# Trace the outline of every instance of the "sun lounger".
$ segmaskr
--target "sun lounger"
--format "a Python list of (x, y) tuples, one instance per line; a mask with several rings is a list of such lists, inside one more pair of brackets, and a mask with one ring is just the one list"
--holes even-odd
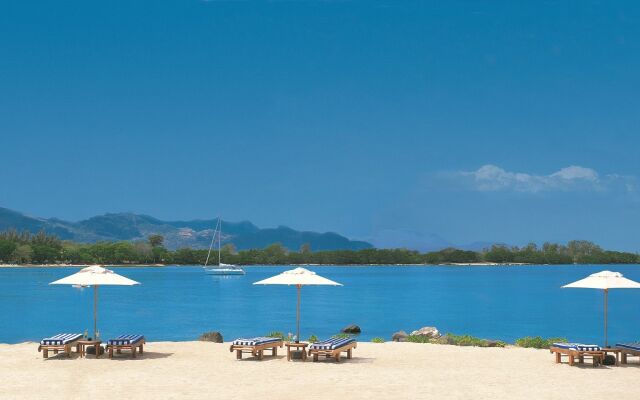
[(144, 335), (122, 335), (112, 339), (110, 339), (107, 344), (106, 349), (109, 355), (109, 358), (113, 358), (114, 349), (119, 355), (122, 350), (127, 350), (131, 351), (131, 358), (135, 358), (137, 350), (142, 356), (144, 344), (146, 343)]
[(576, 357), (580, 363), (584, 363), (584, 357), (591, 357), (594, 367), (602, 364), (605, 354), (598, 345), (588, 345), (577, 343), (553, 343), (550, 348), (550, 352), (555, 354), (555, 362), (560, 364), (562, 355), (568, 356), (570, 366), (574, 366)]
[(327, 358), (333, 358), (340, 363), (341, 353), (346, 351), (348, 360), (352, 358), (352, 350), (357, 347), (357, 342), (351, 338), (332, 338), (324, 341), (311, 344), (308, 352), (309, 356), (313, 356), (313, 362), (318, 361), (319, 356), (323, 355)]
[(230, 350), (231, 352), (236, 351), (236, 359), (242, 359), (242, 353), (249, 353), (261, 360), (263, 357), (264, 350), (270, 349), (272, 352), (272, 356), (277, 356), (277, 347), (283, 348), (283, 340), (278, 338), (266, 337), (256, 337), (247, 339), (243, 338), (237, 339), (233, 341)]
[(636, 356), (640, 357), (640, 342), (635, 342), (631, 343), (619, 343), (615, 345), (616, 350), (620, 351), (621, 357), (621, 363), (626, 365), (627, 361), (627, 357), (632, 356)]
[(50, 349), (57, 355), (61, 350), (69, 357), (73, 346), (76, 346), (76, 353), (78, 350), (78, 341), (84, 336), (81, 334), (71, 333), (63, 333), (48, 338), (42, 339), (38, 348), (38, 352), (43, 351), (43, 358), (48, 358), (48, 353)]

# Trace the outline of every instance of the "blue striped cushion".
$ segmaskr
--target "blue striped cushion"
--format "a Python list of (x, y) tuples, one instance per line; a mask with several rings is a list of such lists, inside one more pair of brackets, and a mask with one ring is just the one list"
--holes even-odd
[(68, 333), (63, 333), (47, 338), (41, 340), (41, 345), (64, 345), (82, 338), (82, 334)]
[(601, 349), (599, 346), (595, 345), (588, 345), (577, 343), (553, 343), (552, 346), (564, 349), (574, 350), (581, 351), (600, 351)]
[(246, 346), (253, 346), (282, 341), (278, 338), (266, 337), (256, 337), (254, 338), (240, 338), (233, 341), (233, 345)]
[(110, 339), (108, 342), (109, 345), (130, 345), (138, 342), (144, 339), (144, 335), (120, 335), (114, 339)]
[(616, 344), (616, 347), (630, 349), (636, 351), (640, 351), (640, 342), (635, 342), (631, 343), (620, 343)]
[(310, 349), (321, 350), (334, 350), (338, 348), (342, 347), (350, 343), (355, 342), (355, 340), (351, 338), (332, 338), (321, 342), (317, 342), (310, 345)]

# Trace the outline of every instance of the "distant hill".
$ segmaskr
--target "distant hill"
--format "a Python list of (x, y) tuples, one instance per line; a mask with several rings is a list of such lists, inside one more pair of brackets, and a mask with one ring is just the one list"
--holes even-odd
[[(215, 220), (171, 221), (163, 221), (149, 216), (130, 213), (111, 213), (76, 222), (71, 222), (58, 219), (34, 217), (8, 209), (0, 207), (0, 231), (12, 229), (20, 231), (26, 230), (35, 233), (42, 230), (66, 240), (90, 243), (98, 241), (145, 240), (150, 234), (159, 234), (165, 236), (165, 246), (170, 249), (185, 247), (198, 248), (208, 248), (215, 224)], [(295, 230), (284, 226), (262, 229), (247, 221), (237, 222), (223, 221), (222, 244), (231, 243), (239, 250), (265, 247), (274, 243), (279, 243), (291, 250), (298, 250), (302, 244), (309, 243), (313, 251), (347, 249), (352, 251), (374, 247), (368, 242), (354, 241), (335, 233), (321, 233)]]
[(404, 248), (426, 252), (437, 251), (448, 248), (456, 248), (461, 250), (480, 251), (491, 248), (494, 245), (501, 245), (510, 246), (504, 243), (480, 241), (466, 244), (461, 244), (453, 243), (436, 234), (423, 233), (409, 230), (398, 230), (384, 229), (376, 232), (369, 240), (376, 248)]

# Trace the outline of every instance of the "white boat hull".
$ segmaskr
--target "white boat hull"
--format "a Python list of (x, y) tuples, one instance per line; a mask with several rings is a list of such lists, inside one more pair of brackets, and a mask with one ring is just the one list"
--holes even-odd
[(239, 268), (205, 268), (205, 272), (206, 274), (215, 275), (245, 275), (245, 271), (243, 269)]

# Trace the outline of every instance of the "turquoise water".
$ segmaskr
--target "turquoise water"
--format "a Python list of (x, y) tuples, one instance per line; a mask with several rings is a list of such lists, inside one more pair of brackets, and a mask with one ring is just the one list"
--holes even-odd
[[(302, 289), (301, 336), (306, 339), (312, 333), (322, 338), (334, 334), (348, 324), (355, 323), (362, 327), (362, 341), (378, 336), (388, 338), (397, 330), (410, 330), (425, 326), (436, 326), (442, 331), (510, 341), (526, 335), (565, 336), (574, 341), (601, 343), (603, 335), (603, 295), (602, 291), (583, 289), (560, 289), (561, 285), (577, 280), (591, 273), (606, 269), (622, 272), (628, 278), (640, 281), (640, 266), (422, 267), (316, 267), (311, 269), (326, 277), (342, 283), (345, 287), (306, 287)], [(271, 331), (295, 332), (295, 288), (283, 286), (253, 286), (253, 282), (279, 273), (289, 267), (248, 267), (246, 276), (217, 277), (204, 274), (200, 267), (165, 267), (161, 268), (118, 268), (116, 272), (143, 283), (134, 287), (105, 287), (100, 289), (99, 310), (99, 329), (104, 337), (127, 333), (143, 333), (150, 341), (171, 340), (195, 340), (202, 332), (217, 330), (228, 340), (241, 336), (263, 335)], [(0, 342), (11, 343), (34, 340), (60, 332), (92, 330), (93, 290), (47, 285), (52, 281), (76, 272), (77, 268), (0, 268)], [(610, 342), (640, 340), (640, 290), (612, 290), (609, 297)]]

